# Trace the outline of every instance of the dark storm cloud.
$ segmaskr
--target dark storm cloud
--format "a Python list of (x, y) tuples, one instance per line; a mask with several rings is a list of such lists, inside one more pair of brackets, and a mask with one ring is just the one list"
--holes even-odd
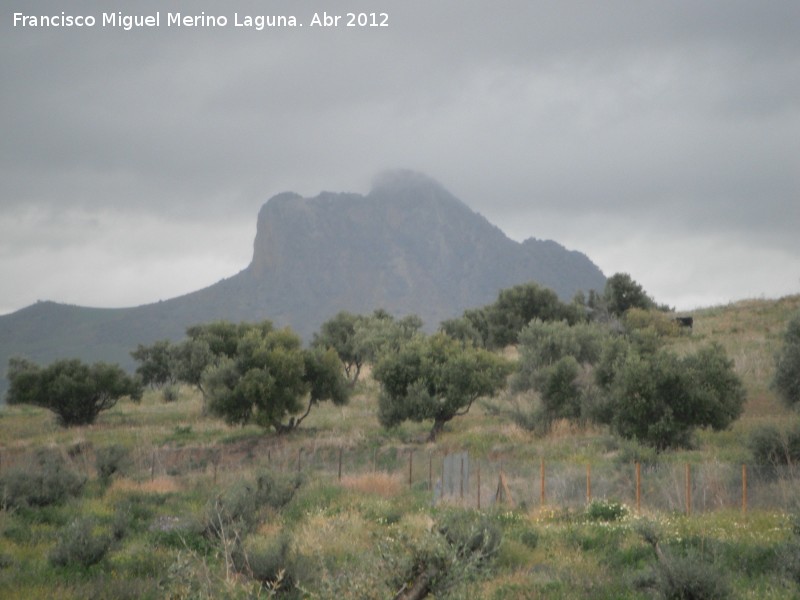
[[(106, 251), (108, 237), (95, 229), (140, 226), (140, 238), (193, 277), (171, 276), (190, 290), (246, 265), (257, 209), (270, 195), (288, 189), (311, 195), (323, 189), (365, 191), (376, 171), (407, 166), (429, 174), (514, 237), (550, 237), (586, 252), (606, 271), (648, 271), (646, 260), (661, 252), (693, 252), (706, 238), (735, 253), (750, 247), (786, 271), (799, 268), (800, 182), (800, 5), (795, 2), (538, 2), (468, 3), (451, 1), (235, 2), (62, 2), (3, 2), (0, 17), (0, 128), (0, 227), (16, 240), (0, 244), (0, 274), (37, 272), (36, 296), (101, 305), (101, 289), (65, 296), (46, 285), (47, 263), (66, 242), (83, 257)], [(389, 11), (389, 29), (169, 29), (124, 31), (117, 29), (23, 29), (10, 27), (12, 12), (92, 14), (134, 10), (138, 12), (293, 14), (307, 22), (313, 12)], [(204, 277), (191, 256), (205, 257), (202, 241), (224, 219), (232, 236), (217, 270)], [(161, 280), (141, 276), (133, 286), (154, 291), (110, 302), (125, 304), (154, 299)], [(132, 242), (117, 250), (120, 272), (145, 261)], [(35, 299), (22, 290), (0, 299), (0, 311), (16, 308)], [(794, 285), (764, 283), (762, 293), (775, 294), (796, 289), (797, 271), (783, 277)], [(676, 286), (653, 280), (654, 293), (670, 293)], [(631, 240), (640, 241), (627, 255), (616, 251)], [(67, 235), (42, 223), (61, 223)], [(680, 285), (702, 286), (699, 278)]]

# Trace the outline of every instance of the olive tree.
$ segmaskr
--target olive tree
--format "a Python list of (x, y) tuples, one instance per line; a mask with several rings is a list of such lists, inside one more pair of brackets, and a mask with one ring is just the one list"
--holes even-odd
[(198, 388), (206, 399), (207, 393), (203, 383), (203, 377), (206, 370), (224, 358), (231, 358), (236, 354), (239, 342), (243, 335), (249, 331), (259, 331), (266, 334), (274, 328), (269, 320), (258, 323), (235, 323), (223, 320), (189, 326), (186, 331), (187, 338), (172, 347), (169, 356), (170, 372), (178, 380)]
[(189, 338), (176, 345), (172, 354), (172, 369), (176, 379), (199, 389), (204, 398), (206, 398), (206, 391), (203, 387), (203, 373), (212, 363), (216, 359), (207, 340)]
[(648, 310), (657, 308), (656, 302), (648, 295), (640, 284), (633, 280), (629, 274), (625, 273), (616, 273), (607, 279), (603, 299), (609, 312), (617, 316), (622, 316), (629, 308), (638, 308)]
[(323, 349), (332, 348), (338, 355), (343, 365), (347, 377), (351, 385), (355, 385), (360, 374), (365, 358), (364, 353), (357, 343), (356, 336), (356, 326), (364, 317), (345, 311), (341, 311), (332, 318), (322, 324), (319, 333), (314, 334), (312, 346)]
[(566, 321), (546, 322), (535, 318), (520, 332), (519, 359), (516, 372), (512, 380), (512, 389), (516, 392), (535, 390), (539, 395), (542, 408), (537, 410), (533, 420), (527, 412), (520, 412), (521, 424), (547, 430), (555, 419), (584, 419), (588, 417), (584, 399), (592, 397), (594, 392), (592, 378), (583, 375), (600, 359), (603, 346), (612, 334), (608, 327), (595, 323), (577, 323), (570, 326)]
[(375, 365), (384, 354), (396, 352), (403, 344), (419, 335), (423, 324), (420, 317), (414, 314), (397, 319), (382, 310), (377, 310), (370, 316), (362, 319), (356, 324), (355, 339), (356, 346), (366, 362)]
[(225, 338), (225, 348), (203, 372), (202, 385), (208, 395), (210, 411), (232, 424), (244, 424), (253, 422), (265, 428), (273, 428), (279, 432), (287, 432), (297, 427), (309, 415), (312, 406), (328, 399), (338, 406), (348, 401), (348, 387), (340, 360), (334, 350), (302, 349), (299, 337), (289, 329), (274, 330), (268, 321), (254, 325), (241, 324), (235, 327), (238, 339), (234, 347), (231, 339)]
[(609, 405), (605, 414), (611, 427), (623, 437), (636, 439), (659, 450), (689, 445), (691, 433), (697, 428), (709, 427), (715, 430), (724, 430), (742, 414), (745, 397), (744, 388), (722, 346), (714, 344), (687, 356), (679, 357), (665, 349), (661, 349), (650, 355), (629, 350), (617, 363), (607, 388)]
[(136, 374), (140, 377), (143, 384), (156, 388), (176, 383), (176, 375), (173, 368), (175, 348), (169, 340), (160, 340), (149, 346), (138, 344), (137, 349), (129, 353), (137, 362)]
[(787, 406), (796, 406), (800, 401), (800, 313), (797, 313), (788, 323), (783, 336), (783, 343), (775, 358), (775, 372), (772, 383), (773, 387)]
[(136, 401), (141, 400), (142, 390), (140, 382), (130, 376), (118, 366), (100, 362), (88, 365), (77, 359), (59, 360), (45, 367), (41, 367), (25, 359), (13, 358), (9, 360), (8, 377), (10, 385), (7, 395), (7, 404), (29, 404), (45, 408), (56, 414), (59, 424), (65, 427), (92, 424), (100, 412), (112, 408), (120, 398), (127, 396)]
[(553, 290), (541, 286), (534, 282), (530, 282), (501, 290), (495, 302), (481, 308), (466, 310), (460, 318), (443, 321), (440, 326), (440, 330), (457, 339), (490, 349), (497, 349), (518, 343), (521, 330), (532, 320), (577, 322), (586, 318), (586, 307), (576, 303), (564, 304)]
[(465, 311), (464, 316), (443, 321), (440, 323), (439, 330), (454, 339), (480, 347), (484, 347), (486, 337), (483, 332), (479, 329), (472, 317), (477, 317), (481, 313), (477, 311), (471, 311), (468, 317), (468, 311)]
[(418, 336), (404, 344), (395, 352), (384, 354), (374, 368), (373, 376), (381, 385), (378, 415), (383, 427), (393, 427), (407, 420), (418, 422), (432, 420), (433, 424), (428, 440), (434, 441), (447, 422), (468, 412), (475, 400), (483, 396), (491, 396), (504, 387), (507, 375), (511, 372), (509, 363), (497, 355), (453, 339), (441, 332), (429, 337)]
[(561, 302), (555, 292), (532, 282), (502, 290), (499, 294), (496, 302), (487, 308), (488, 333), (487, 348), (500, 348), (517, 343), (520, 331), (532, 320), (537, 318), (544, 321), (557, 321), (566, 320), (571, 323), (577, 321), (578, 315), (574, 308)]
[(355, 386), (364, 364), (370, 363), (374, 364), (383, 352), (396, 350), (400, 344), (416, 335), (423, 325), (422, 320), (416, 315), (409, 315), (400, 319), (396, 319), (386, 311), (379, 309), (368, 315), (356, 315), (343, 310), (322, 325), (319, 332), (314, 334), (312, 347), (324, 350), (333, 349), (341, 361), (351, 387)]

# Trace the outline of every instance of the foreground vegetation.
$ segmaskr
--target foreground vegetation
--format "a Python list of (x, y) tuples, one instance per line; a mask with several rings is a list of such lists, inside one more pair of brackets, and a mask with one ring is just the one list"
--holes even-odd
[[(601, 498), (583, 507), (492, 505), (481, 510), (433, 504), (424, 474), (407, 486), (401, 464), (382, 463), (375, 458), (385, 448), (468, 452), (521, 463), (537, 463), (540, 458), (577, 465), (638, 461), (759, 463), (749, 439), (768, 425), (783, 433), (796, 418), (771, 388), (775, 358), (789, 317), (800, 309), (800, 296), (774, 301), (750, 301), (696, 312), (693, 333), (668, 337), (668, 348), (678, 357), (691, 356), (712, 341), (724, 348), (745, 388), (744, 414), (726, 431), (700, 430), (691, 447), (663, 452), (612, 436), (608, 427), (554, 419), (547, 431), (528, 430), (507, 417), (520, 399), (507, 395), (477, 405), (439, 432), (435, 446), (426, 442), (431, 422), (404, 421), (388, 430), (377, 419), (379, 387), (364, 365), (348, 405), (323, 403), (309, 413), (301, 428), (279, 437), (255, 423), (237, 426), (206, 415), (202, 392), (184, 384), (169, 403), (160, 391), (147, 391), (139, 404), (123, 401), (99, 415), (93, 425), (63, 429), (46, 409), (19, 405), (0, 411), (0, 476), (4, 481), (0, 528), (0, 595), (4, 598), (58, 597), (63, 598), (247, 598), (251, 597), (384, 598), (438, 597), (445, 598), (723, 598), (785, 598), (800, 595), (800, 540), (795, 507), (766, 511), (720, 511), (690, 515), (637, 512), (617, 498)], [(354, 468), (340, 479), (334, 468), (323, 473), (274, 460), (276, 455), (295, 457), (308, 448), (347, 451)], [(197, 448), (224, 453), (224, 460), (147, 467), (150, 452), (166, 448)]]

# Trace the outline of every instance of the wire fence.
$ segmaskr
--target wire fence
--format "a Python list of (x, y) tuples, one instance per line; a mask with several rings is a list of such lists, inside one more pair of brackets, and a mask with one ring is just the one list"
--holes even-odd
[[(201, 445), (138, 447), (128, 453), (124, 475), (141, 481), (192, 474), (206, 474), (222, 484), (243, 468), (255, 467), (294, 472), (335, 481), (377, 473), (388, 474), (401, 484), (429, 494), (432, 504), (455, 504), (483, 509), (498, 505), (528, 508), (541, 507), (575, 509), (599, 499), (621, 502), (638, 511), (700, 513), (718, 510), (779, 510), (788, 512), (800, 509), (800, 474), (795, 466), (751, 465), (714, 462), (686, 464), (665, 463), (623, 463), (575, 464), (538, 459), (526, 461), (499, 454), (480, 456), (466, 452), (442, 452), (404, 446), (367, 449), (324, 446), (271, 445), (256, 440), (229, 445)], [(91, 444), (84, 443), (60, 450), (72, 467), (89, 478), (97, 475), (98, 454)], [(0, 448), (0, 476), (9, 469), (32, 469), (37, 451), (27, 448)]]

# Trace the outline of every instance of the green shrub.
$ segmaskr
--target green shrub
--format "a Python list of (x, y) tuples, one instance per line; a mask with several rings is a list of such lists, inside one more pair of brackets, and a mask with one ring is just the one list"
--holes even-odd
[(621, 503), (616, 501), (600, 500), (594, 500), (588, 506), (586, 510), (586, 515), (589, 520), (594, 521), (601, 521), (608, 522), (621, 520), (629, 514), (629, 509)]
[(467, 556), (481, 560), (493, 556), (499, 547), (502, 537), (502, 530), (486, 516), (469, 511), (455, 511), (446, 513), (439, 521), (438, 530), (455, 550), (458, 556)]
[(226, 490), (211, 501), (207, 509), (205, 532), (217, 538), (222, 538), (231, 527), (238, 529), (250, 529), (257, 523), (259, 514), (259, 507), (256, 501), (256, 493), (253, 485), (249, 483), (239, 482)]
[[(502, 529), (494, 518), (469, 510), (449, 509), (439, 514), (436, 527), (424, 536), (409, 539), (402, 536), (378, 548), (386, 563), (384, 579), (392, 590), (417, 588), (425, 591), (433, 598), (472, 598), (476, 592), (474, 582), (488, 574), (498, 555), (502, 537)], [(515, 544), (516, 555), (522, 550), (521, 544)], [(509, 560), (514, 562), (515, 556), (508, 556)]]
[(0, 475), (0, 497), (4, 506), (12, 508), (39, 507), (62, 503), (68, 498), (79, 494), (86, 480), (71, 469), (59, 451), (42, 448), (37, 451), (31, 463), (23, 467), (16, 467)]
[(214, 550), (213, 542), (204, 535), (204, 531), (198, 530), (190, 524), (184, 524), (177, 527), (166, 529), (158, 529), (151, 532), (150, 538), (155, 545), (180, 550), (189, 550), (200, 556), (207, 556), (212, 554)]
[(205, 531), (215, 537), (222, 537), (226, 529), (232, 527), (236, 530), (250, 529), (260, 521), (264, 509), (271, 508), (276, 510), (282, 508), (292, 499), (302, 480), (299, 476), (278, 474), (267, 471), (258, 475), (255, 482), (238, 482), (216, 497), (210, 504), (207, 510)]
[(704, 540), (704, 545), (707, 552), (710, 548), (717, 561), (732, 571), (752, 577), (758, 577), (771, 572), (781, 573), (785, 565), (795, 562), (800, 558), (800, 550), (795, 543), (779, 544), (765, 544), (756, 542), (750, 539), (710, 543), (710, 540)]
[(124, 473), (130, 464), (128, 450), (123, 446), (115, 444), (113, 445), (99, 448), (96, 453), (95, 458), (95, 463), (99, 478), (103, 483), (107, 484), (115, 474)]
[(698, 555), (691, 553), (685, 556), (668, 558), (666, 562), (659, 563), (655, 579), (655, 583), (658, 595), (666, 600), (723, 600), (732, 597), (732, 591), (729, 583), (722, 573), (711, 564)]
[(537, 530), (531, 529), (525, 529), (519, 534), (519, 538), (520, 542), (530, 549), (535, 549), (539, 542), (539, 534)]
[(679, 545), (685, 553), (679, 555), (660, 547), (661, 531), (657, 524), (651, 521), (644, 520), (637, 523), (635, 527), (638, 534), (652, 547), (657, 561), (652, 570), (642, 573), (635, 577), (634, 586), (638, 588), (652, 588), (659, 597), (668, 600), (721, 600), (732, 597), (732, 589), (728, 581), (718, 568), (707, 560), (697, 547), (702, 547), (704, 543), (696, 544), (691, 540), (681, 540)]
[(791, 318), (783, 335), (783, 344), (775, 358), (775, 372), (772, 385), (787, 406), (796, 406), (800, 401), (800, 312)]
[(95, 524), (92, 519), (84, 518), (75, 520), (62, 532), (56, 545), (51, 552), (49, 556), (50, 563), (55, 566), (63, 566), (76, 565), (86, 568), (99, 562), (106, 556), (111, 544), (110, 536), (95, 534)]
[(748, 444), (756, 463), (776, 466), (790, 464), (800, 460), (800, 423), (794, 423), (791, 427), (782, 429), (774, 425), (764, 425), (752, 431), (749, 436)]
[(682, 333), (681, 328), (673, 315), (659, 310), (638, 308), (634, 307), (627, 310), (624, 315), (623, 320), (625, 327), (629, 330), (645, 330), (650, 329), (660, 336), (670, 337), (676, 337)]
[(289, 557), (291, 542), (289, 534), (283, 533), (273, 538), (248, 538), (245, 542), (233, 555), (234, 565), (238, 571), (244, 573), (263, 584), (273, 587), (279, 586), (285, 589), (291, 587), (294, 578), (291, 572)]
[(793, 540), (787, 543), (774, 554), (779, 572), (795, 583), (800, 585), (800, 544)]
[(115, 511), (112, 520), (112, 531), (115, 537), (122, 537), (130, 531), (139, 532), (146, 530), (152, 520), (155, 510), (155, 506), (159, 503), (163, 503), (163, 498), (141, 493), (134, 493), (115, 503)]
[(298, 475), (277, 473), (272, 471), (264, 471), (257, 476), (256, 481), (257, 496), (259, 502), (277, 510), (282, 508), (288, 504), (294, 496), (296, 491), (303, 484), (303, 478)]

